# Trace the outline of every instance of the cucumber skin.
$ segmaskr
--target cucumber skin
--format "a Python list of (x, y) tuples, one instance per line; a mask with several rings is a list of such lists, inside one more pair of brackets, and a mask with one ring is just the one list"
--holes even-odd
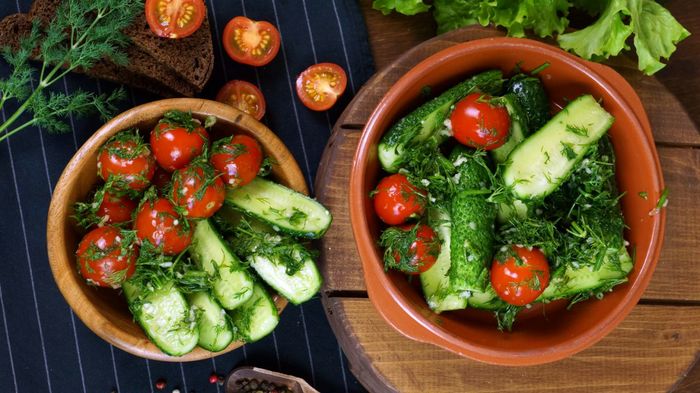
[[(395, 123), (382, 138), (378, 147), (379, 158), (384, 170), (390, 173), (396, 172), (402, 164), (405, 150), (412, 144), (424, 142), (429, 139), (434, 139), (435, 145), (439, 145), (449, 136), (439, 132), (449, 113), (450, 107), (462, 98), (474, 91), (479, 91), (493, 95), (497, 95), (502, 90), (504, 81), (501, 70), (491, 70), (476, 75), (467, 80), (460, 83), (422, 105)], [(425, 120), (431, 115), (435, 117), (431, 123), (425, 124)]]
[(523, 74), (518, 74), (511, 78), (506, 88), (507, 92), (512, 94), (523, 109), (526, 115), (527, 127), (531, 132), (537, 131), (546, 123), (550, 116), (550, 109), (549, 98), (539, 78)]
[[(237, 309), (229, 312), (232, 322), (247, 343), (255, 342), (263, 338), (272, 332), (279, 322), (279, 315), (275, 304), (272, 298), (261, 284), (256, 283), (253, 289), (253, 296), (245, 303)], [(254, 311), (260, 312), (260, 306), (267, 307), (269, 311), (274, 312), (274, 324), (271, 329), (261, 332), (253, 332), (256, 334), (251, 334), (251, 319), (255, 316)], [(261, 306), (260, 302), (264, 302)]]
[(510, 152), (526, 138), (530, 134), (530, 130), (528, 126), (526, 113), (513, 94), (507, 94), (493, 101), (497, 102), (502, 102), (506, 108), (510, 117), (511, 126), (510, 129), (510, 134), (507, 141), (501, 146), (491, 151), (491, 156), (498, 164), (506, 161)]
[(452, 229), (450, 249), (451, 265), (449, 273), (451, 287), (457, 291), (484, 291), (488, 283), (489, 269), (493, 253), (494, 233), (494, 223), (496, 216), (496, 206), (487, 200), (487, 194), (474, 194), (475, 190), (480, 191), (490, 186), (489, 170), (482, 156), (468, 153), (465, 148), (459, 146), (453, 150), (451, 157), (454, 163), (460, 157), (467, 157), (467, 161), (457, 167), (460, 174), (459, 182), (457, 186), (458, 191), (451, 203)]

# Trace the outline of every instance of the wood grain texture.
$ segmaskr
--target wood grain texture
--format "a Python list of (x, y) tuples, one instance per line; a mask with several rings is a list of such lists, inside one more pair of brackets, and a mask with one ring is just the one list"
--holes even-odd
[[(367, 299), (334, 298), (329, 301), (327, 311), (333, 315), (332, 327), (342, 336), (340, 329), (353, 336), (351, 345), (357, 346), (352, 356), (364, 356), (362, 364), (372, 365), (377, 377), (375, 381), (363, 379), (368, 390), (375, 392), (519, 392), (563, 391), (568, 392), (611, 392), (668, 391), (683, 373), (694, 358), (696, 349), (700, 346), (700, 330), (696, 328), (700, 316), (700, 307), (684, 307), (639, 305), (619, 327), (595, 346), (563, 361), (532, 367), (497, 367), (463, 358), (428, 344), (414, 342), (402, 336), (389, 327), (377, 313)], [(382, 381), (391, 381), (391, 387), (384, 386)], [(355, 367), (351, 357), (354, 372), (362, 372)]]

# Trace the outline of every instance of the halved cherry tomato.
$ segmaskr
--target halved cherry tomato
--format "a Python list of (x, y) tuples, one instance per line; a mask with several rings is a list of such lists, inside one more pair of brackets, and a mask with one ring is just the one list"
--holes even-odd
[(255, 178), (260, 170), (263, 159), (263, 155), (262, 150), (258, 142), (252, 137), (245, 135), (235, 135), (230, 137), (221, 139), (215, 142), (213, 146), (210, 161), (214, 168), (221, 173), (225, 184), (231, 187), (239, 187), (247, 184)]
[(133, 213), (137, 206), (137, 202), (125, 194), (116, 194), (109, 191), (104, 191), (102, 202), (99, 206), (96, 213), (97, 217), (102, 217), (104, 223), (120, 223), (130, 221)]
[(401, 174), (393, 174), (382, 179), (377, 186), (373, 196), (374, 205), (375, 211), (381, 220), (387, 224), (392, 225), (397, 225), (405, 223), (410, 218), (422, 214), (424, 209), (426, 192), (416, 187), (409, 182), (405, 175)]
[(152, 131), (150, 135), (150, 144), (158, 164), (164, 169), (171, 172), (186, 166), (191, 162), (193, 158), (199, 155), (203, 152), (205, 146), (208, 142), (209, 135), (199, 120), (193, 119), (189, 113), (177, 111), (168, 111)]
[(97, 167), (99, 176), (106, 181), (111, 179), (114, 187), (124, 189), (143, 190), (149, 185), (155, 170), (155, 160), (147, 145), (143, 144), (140, 136), (133, 131), (123, 131), (110, 138), (99, 150)]
[(80, 242), (76, 253), (80, 274), (89, 284), (104, 287), (120, 288), (122, 282), (132, 276), (135, 270), (138, 253), (138, 248), (134, 242), (128, 240), (117, 227), (107, 225), (102, 227), (98, 227), (87, 233)]
[(178, 254), (187, 248), (191, 242), (193, 230), (192, 226), (187, 223), (184, 218), (180, 216), (173, 205), (166, 198), (158, 198), (154, 200), (146, 200), (142, 203), (137, 212), (134, 223), (134, 228), (136, 231), (136, 236), (142, 241), (147, 240), (156, 247), (162, 247), (162, 253), (169, 255), (174, 255)]
[(174, 39), (187, 37), (199, 29), (204, 20), (206, 13), (206, 8), (203, 0), (146, 0), (145, 5), (145, 13), (146, 19), (152, 32), (161, 37), (174, 38)]
[[(423, 273), (433, 266), (440, 252), (441, 246), (432, 228), (423, 224), (418, 224), (415, 234), (415, 239), (410, 244), (408, 250), (394, 250), (393, 258), (396, 263), (394, 267), (408, 274), (413, 275)], [(414, 225), (404, 225), (398, 228), (403, 231), (410, 232), (414, 227)]]
[(509, 304), (523, 306), (532, 302), (545, 290), (549, 283), (550, 276), (549, 265), (545, 255), (537, 248), (530, 249), (522, 247), (512, 246), (513, 255), (507, 257), (502, 260), (494, 259), (491, 268), (491, 283), (498, 296)]
[(221, 177), (216, 175), (214, 169), (207, 163), (199, 163), (199, 162), (173, 172), (172, 200), (178, 205), (186, 209), (187, 217), (192, 218), (206, 218), (210, 217), (222, 207), (225, 196), (225, 187)]
[(317, 111), (323, 111), (332, 107), (335, 103), (340, 95), (345, 91), (347, 83), (347, 77), (345, 72), (342, 67), (332, 63), (320, 63), (311, 66), (302, 72), (298, 77), (296, 81), (296, 91), (303, 104), (309, 109)]
[(472, 93), (457, 103), (450, 117), (451, 124), (455, 138), (461, 143), (465, 145), (486, 150), (493, 150), (504, 144), (509, 137), (510, 117), (505, 107), (495, 105), (491, 103), (491, 97), (481, 93)]
[(216, 101), (230, 105), (250, 115), (259, 120), (264, 116), (266, 108), (266, 103), (262, 92), (254, 85), (248, 82), (240, 80), (233, 80), (226, 83), (217, 94)]
[(226, 52), (233, 60), (237, 62), (254, 66), (262, 66), (268, 64), (277, 54), (279, 50), (281, 41), (279, 32), (275, 26), (268, 22), (264, 21), (255, 21), (243, 16), (237, 16), (230, 20), (224, 30), (222, 39)]

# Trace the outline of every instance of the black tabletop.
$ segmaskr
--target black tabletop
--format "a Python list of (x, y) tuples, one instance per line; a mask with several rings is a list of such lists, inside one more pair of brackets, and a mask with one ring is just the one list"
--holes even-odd
[[(322, 392), (357, 392), (364, 391), (349, 371), (346, 361), (326, 319), (321, 302), (316, 298), (300, 306), (289, 305), (284, 311), (278, 329), (262, 340), (209, 360), (186, 363), (165, 363), (138, 358), (113, 347), (91, 332), (73, 313), (57, 289), (48, 264), (46, 245), (46, 219), (53, 188), (64, 167), (76, 150), (102, 123), (95, 116), (82, 119), (70, 117), (71, 133), (53, 136), (38, 128), (30, 127), (0, 143), (0, 248), (3, 258), (0, 270), (0, 392), (153, 392), (155, 379), (164, 378), (168, 384), (165, 392), (223, 392), (223, 387), (207, 382), (212, 370), (224, 375), (237, 366), (249, 365), (301, 376)], [(201, 97), (212, 99), (226, 80), (241, 79), (259, 85), (267, 101), (267, 114), (262, 121), (279, 135), (293, 153), (304, 173), (311, 188), (324, 147), (336, 118), (373, 71), (364, 23), (356, 0), (206, 0), (214, 39), (215, 63), (213, 75)], [(281, 31), (283, 45), (277, 57), (267, 66), (255, 68), (234, 63), (224, 52), (219, 39), (226, 23), (237, 14), (271, 22)], [(341, 65), (348, 74), (348, 90), (336, 106), (327, 112), (311, 112), (301, 104), (293, 90), (295, 76), (308, 66), (318, 62), (332, 62)], [(51, 88), (65, 92), (80, 89), (105, 92), (115, 89), (117, 85), (71, 74)], [(30, 0), (0, 1), (0, 17), (29, 10)], [(122, 109), (160, 98), (135, 89), (129, 89), (128, 99), (120, 104)], [(3, 121), (15, 111), (19, 104), (9, 101), (1, 108)], [(0, 79), (9, 75), (9, 66), (0, 60)]]

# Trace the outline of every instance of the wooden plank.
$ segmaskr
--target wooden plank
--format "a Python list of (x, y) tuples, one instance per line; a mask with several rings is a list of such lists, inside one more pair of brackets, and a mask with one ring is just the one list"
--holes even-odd
[[(690, 301), (700, 301), (700, 293), (696, 284), (700, 281), (700, 250), (697, 246), (700, 238), (700, 208), (695, 201), (700, 192), (700, 149), (659, 147), (658, 151), (670, 197), (667, 214), (666, 236), (660, 259), (650, 285), (642, 299)], [(336, 128), (322, 159), (316, 182), (317, 198), (330, 209), (334, 217), (334, 223), (325, 237), (321, 241), (321, 268), (325, 278), (324, 291), (354, 292), (365, 291), (364, 279), (360, 260), (355, 248), (348, 214), (347, 189), (352, 161), (361, 133), (357, 130)]]
[(375, 392), (516, 392), (520, 393), (558, 390), (569, 392), (666, 392), (680, 377), (695, 357), (695, 352), (700, 344), (700, 331), (696, 325), (700, 317), (700, 307), (638, 305), (622, 324), (598, 344), (566, 360), (534, 367), (507, 367), (493, 366), (463, 358), (431, 345), (412, 341), (402, 336), (387, 325), (366, 299), (331, 298), (327, 304), (333, 328), (346, 354), (352, 356), (353, 372), (359, 371), (360, 363), (369, 367), (363, 372), (376, 372), (374, 380), (359, 378), (369, 390)]

